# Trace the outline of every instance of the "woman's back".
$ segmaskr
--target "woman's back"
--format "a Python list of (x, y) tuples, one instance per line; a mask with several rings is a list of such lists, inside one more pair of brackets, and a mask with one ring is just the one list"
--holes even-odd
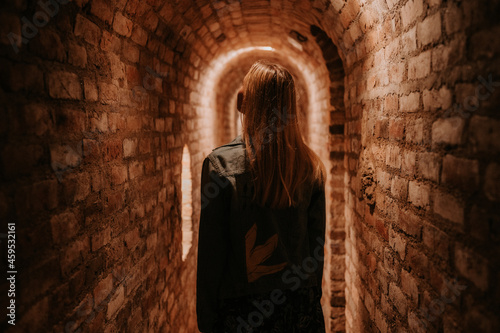
[[(323, 268), (323, 253), (325, 222), (325, 199), (324, 184), (316, 183), (303, 183), (301, 188), (303, 200), (294, 206), (283, 208), (275, 208), (263, 206), (253, 201), (254, 186), (249, 170), (244, 141), (238, 136), (235, 140), (212, 151), (203, 163), (201, 191), (202, 213), (200, 221), (198, 259), (198, 317), (201, 330), (204, 326), (204, 316), (208, 323), (219, 315), (216, 309), (224, 305), (227, 309), (233, 309), (244, 322), (255, 322), (248, 315), (259, 317), (257, 308), (249, 303), (250, 299), (268, 300), (273, 306), (287, 307), (291, 303), (281, 301), (287, 294), (289, 299), (296, 290), (300, 298), (307, 297), (302, 294), (307, 287), (317, 287), (313, 300), (321, 295), (321, 283)], [(243, 314), (248, 309), (254, 309), (247, 314)], [(311, 310), (317, 311), (317, 304)], [(237, 304), (242, 306), (237, 312)], [(322, 332), (315, 327), (314, 332)]]
[(299, 130), (296, 108), (294, 81), (290, 73), (280, 65), (259, 61), (253, 65), (245, 78), (243, 88), (238, 97), (238, 109), (244, 114), (243, 133), (229, 143), (214, 149), (203, 161), (201, 184), (201, 205), (198, 254), (197, 290), (197, 310), (199, 327), (202, 332), (324, 332), (324, 321), (320, 305), (325, 225), (325, 168), (318, 156), (306, 145)]

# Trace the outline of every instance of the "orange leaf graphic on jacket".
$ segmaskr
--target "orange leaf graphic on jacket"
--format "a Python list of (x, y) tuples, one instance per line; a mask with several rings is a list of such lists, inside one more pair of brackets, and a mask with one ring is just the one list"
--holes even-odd
[(245, 237), (246, 245), (246, 261), (248, 282), (252, 282), (265, 275), (272, 274), (282, 270), (286, 265), (286, 263), (268, 266), (262, 265), (272, 254), (277, 247), (278, 239), (278, 235), (276, 234), (271, 237), (262, 245), (254, 247), (257, 234), (257, 226), (255, 223), (247, 233)]

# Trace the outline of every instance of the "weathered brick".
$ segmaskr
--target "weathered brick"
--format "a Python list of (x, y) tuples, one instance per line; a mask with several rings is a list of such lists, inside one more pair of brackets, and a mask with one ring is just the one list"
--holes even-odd
[(401, 155), (400, 148), (397, 146), (390, 146), (386, 151), (386, 159), (385, 161), (388, 166), (399, 169), (401, 166)]
[(424, 178), (437, 182), (439, 182), (440, 166), (440, 156), (435, 153), (422, 153), (418, 155), (418, 170)]
[(449, 260), (449, 242), (450, 244), (449, 238), (444, 232), (435, 227), (431, 225), (424, 225), (423, 229), (422, 238), (424, 244), (436, 254), (445, 260)]
[(470, 120), (469, 131), (469, 140), (474, 149), (481, 152), (487, 152), (491, 153), (500, 152), (500, 121), (498, 120), (486, 117), (474, 115)]
[(454, 3), (449, 3), (444, 12), (444, 24), (446, 31), (447, 35), (450, 35), (454, 33), (459, 31), (463, 27), (464, 21), (463, 23), (463, 18), (462, 9)]
[(85, 259), (89, 252), (89, 241), (88, 236), (86, 236), (73, 242), (61, 253), (61, 269), (63, 276), (68, 276), (74, 268), (76, 268)]
[(73, 65), (78, 67), (85, 68), (87, 64), (87, 53), (85, 47), (82, 46), (77, 43), (73, 42), (70, 42), (68, 46), (68, 62)]
[(401, 12), (401, 16), (404, 29), (405, 28), (415, 22), (418, 17), (423, 14), (423, 0), (410, 0), (402, 7)]
[(108, 227), (95, 233), (91, 236), (91, 246), (92, 252), (95, 252), (107, 244), (109, 244), (111, 240), (111, 229), (112, 228)]
[(400, 111), (405, 112), (415, 112), (419, 110), (420, 104), (420, 93), (418, 92), (414, 92), (407, 95), (400, 96), (399, 104), (400, 106)]
[(52, 98), (69, 99), (82, 99), (82, 89), (79, 77), (73, 73), (61, 71), (56, 71), (48, 73), (47, 83), (49, 94)]
[(431, 51), (430, 50), (423, 52), (416, 56), (410, 59), (408, 63), (408, 79), (412, 80), (415, 79), (419, 79), (427, 77), (431, 71)]
[(405, 137), (406, 141), (416, 144), (420, 144), (424, 143), (425, 136), (424, 127), (424, 123), (423, 119), (412, 119), (407, 121), (406, 126), (406, 130)]
[(52, 216), (50, 221), (52, 233), (52, 238), (55, 244), (65, 243), (74, 237), (78, 233), (79, 229), (79, 224), (73, 212), (68, 210), (60, 214)]
[(426, 17), (422, 22), (418, 23), (417, 28), (417, 40), (420, 46), (424, 46), (428, 44), (436, 42), (440, 39), (441, 35), (441, 18), (439, 10), (438, 12), (431, 16)]
[[(103, 30), (102, 36), (100, 44), (100, 47), (102, 50), (117, 53), (119, 53), (121, 49), (121, 39), (117, 36), (105, 30)], [(127, 58), (127, 54), (124, 50), (123, 55)]]
[(419, 183), (416, 181), (410, 181), (408, 190), (409, 196), (409, 201), (413, 203), (415, 206), (423, 208), (428, 208), (430, 199), (429, 201), (430, 191), (429, 186), (424, 184)]
[(450, 155), (446, 155), (443, 160), (443, 166), (441, 175), (441, 179), (444, 184), (451, 185), (468, 192), (477, 189), (479, 184), (479, 166), (478, 161), (459, 158)]
[(391, 119), (389, 122), (389, 138), (391, 139), (402, 140), (404, 136), (404, 131), (405, 127), (404, 120), (402, 119)]
[(113, 29), (119, 34), (126, 37), (130, 37), (132, 33), (133, 23), (132, 21), (125, 17), (122, 13), (118, 12), (115, 15), (113, 23)]
[(97, 284), (93, 291), (94, 303), (94, 307), (98, 307), (109, 297), (110, 297), (113, 291), (113, 275), (110, 273), (103, 279)]
[(395, 283), (391, 282), (389, 286), (389, 296), (398, 311), (402, 316), (406, 316), (407, 308), (408, 308), (407, 304), (408, 302), (401, 290)]
[(463, 225), (464, 219), (464, 206), (461, 202), (451, 195), (447, 194), (443, 192), (437, 192), (434, 197), (434, 212), (447, 219), (458, 224)]
[(113, 9), (106, 1), (102, 0), (92, 0), (91, 2), (90, 11), (92, 14), (98, 17), (106, 23), (110, 25), (113, 20)]
[(391, 192), (393, 196), (401, 200), (406, 201), (408, 192), (408, 180), (395, 176), (392, 180), (391, 188)]
[(462, 246), (461, 244), (457, 243), (455, 247), (455, 266), (460, 273), (472, 282), (479, 288), (484, 291), (488, 289), (488, 267), (486, 259), (475, 253), (471, 250)]
[(439, 90), (435, 89), (431, 90), (423, 90), (423, 103), (425, 111), (434, 111), (440, 109), (447, 110), (451, 107), (452, 101), (451, 91), (445, 86), (442, 86)]
[(135, 155), (136, 154), (137, 146), (137, 140), (135, 139), (124, 139), (123, 144), (123, 151), (124, 157), (131, 157)]
[(402, 269), (400, 274), (401, 280), (401, 288), (403, 292), (407, 294), (410, 298), (414, 306), (416, 306), (418, 302), (419, 296), (419, 291), (418, 286), (416, 280), (412, 275), (411, 273), (404, 269)]
[(110, 172), (111, 183), (115, 185), (118, 185), (124, 183), (127, 179), (128, 178), (127, 171), (127, 167), (124, 165), (120, 165), (116, 166), (112, 166)]
[(122, 306), (125, 300), (124, 292), (124, 288), (122, 284), (116, 288), (108, 304), (107, 308), (107, 312), (106, 316), (108, 320), (114, 317), (114, 316), (117, 312)]
[(81, 36), (87, 42), (95, 46), (99, 45), (99, 43), (101, 36), (101, 31), (99, 27), (95, 24), (86, 18), (79, 14), (77, 14), (76, 19), (74, 31), (75, 36)]
[(442, 143), (452, 145), (458, 145), (462, 143), (463, 139), (462, 139), (465, 126), (465, 120), (460, 117), (452, 117), (450, 118), (441, 118), (435, 121), (432, 126), (432, 141), (433, 145)]
[(404, 237), (393, 229), (391, 228), (389, 231), (389, 243), (392, 248), (398, 253), (402, 261), (403, 260), (404, 260), (406, 256), (406, 241)]
[(496, 163), (490, 163), (487, 168), (486, 171), (484, 185), (484, 192), (487, 198), (493, 201), (500, 201), (500, 165)]

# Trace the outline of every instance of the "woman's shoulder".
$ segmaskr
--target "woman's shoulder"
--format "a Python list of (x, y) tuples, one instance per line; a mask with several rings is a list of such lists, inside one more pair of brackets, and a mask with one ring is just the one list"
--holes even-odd
[(221, 175), (227, 176), (232, 174), (244, 172), (247, 168), (247, 164), (245, 152), (245, 146), (242, 140), (240, 135), (235, 138), (235, 139), (228, 143), (215, 148), (212, 151), (207, 157), (214, 165)]

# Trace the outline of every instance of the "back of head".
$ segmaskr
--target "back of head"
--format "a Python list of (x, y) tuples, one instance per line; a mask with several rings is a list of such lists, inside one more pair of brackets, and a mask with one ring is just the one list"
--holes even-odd
[(243, 137), (250, 162), (250, 168), (255, 185), (254, 200), (262, 205), (279, 208), (283, 208), (295, 205), (301, 200), (301, 184), (319, 181), (321, 183), (325, 182), (326, 173), (324, 165), (318, 156), (304, 142), (298, 122), (294, 79), (288, 70), (282, 66), (265, 60), (260, 60), (253, 65), (245, 77), (243, 84), (243, 99), (240, 111), (244, 114), (243, 123)]

